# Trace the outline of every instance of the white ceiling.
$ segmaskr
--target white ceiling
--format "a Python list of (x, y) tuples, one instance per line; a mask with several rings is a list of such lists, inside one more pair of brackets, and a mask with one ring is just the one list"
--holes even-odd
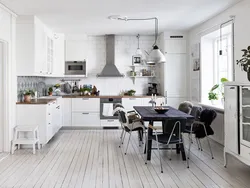
[(19, 15), (36, 15), (46, 24), (56, 32), (62, 32), (68, 34), (88, 34), (92, 35), (113, 34), (150, 34), (154, 32), (154, 21), (132, 21), (128, 22), (120, 21), (112, 21), (106, 18), (111, 15), (118, 15), (127, 16), (130, 18), (137, 18), (158, 17), (160, 31), (167, 30), (186, 30), (208, 19), (241, 0), (0, 0), (6, 6)]

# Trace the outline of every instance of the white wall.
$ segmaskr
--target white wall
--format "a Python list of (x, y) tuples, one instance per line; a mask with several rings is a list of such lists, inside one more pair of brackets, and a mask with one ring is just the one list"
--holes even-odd
[(17, 84), (16, 70), (15, 47), (15, 33), (16, 15), (0, 4), (0, 40), (4, 42), (6, 44), (7, 56), (7, 61), (5, 65), (3, 65), (4, 73), (3, 75), (4, 79), (4, 89), (5, 90), (1, 91), (4, 97), (4, 116), (3, 120), (4, 132), (4, 140), (6, 141), (4, 144), (4, 151), (9, 152), (10, 146), (10, 142), (12, 138), (12, 131), (16, 121), (15, 118), (16, 118), (15, 113), (16, 102)]
[[(219, 28), (219, 25), (224, 22), (229, 20), (231, 15), (235, 15), (235, 36), (234, 34), (235, 40), (235, 60), (240, 59), (242, 55), (241, 49), (245, 48), (250, 45), (250, 25), (246, 24), (248, 16), (250, 18), (250, 0), (244, 0), (211, 19), (195, 27), (189, 31), (189, 44), (188, 48), (191, 49), (192, 45), (200, 42), (202, 36), (209, 32)], [(195, 100), (195, 101), (199, 100), (200, 88), (200, 76), (199, 71), (192, 71), (192, 58), (189, 54), (190, 76), (189, 83), (191, 89), (189, 95), (190, 100)], [(224, 124), (223, 115), (221, 113), (211, 127), (214, 127), (215, 135), (213, 136), (214, 140), (215, 140), (223, 144), (224, 138), (223, 139), (224, 133)], [(246, 72), (242, 72), (240, 68), (236, 65), (235, 61), (235, 80), (242, 82), (248, 82)]]
[[(132, 61), (132, 56), (136, 51), (138, 42), (136, 36), (115, 36), (115, 63), (120, 73), (127, 75), (125, 78), (97, 78), (96, 75), (101, 72), (106, 62), (106, 47), (105, 36), (78, 36), (80, 40), (84, 43), (87, 43), (87, 53), (85, 52), (87, 57), (87, 61), (88, 77), (81, 79), (80, 84), (90, 84), (95, 85), (100, 92), (101, 95), (118, 95), (121, 90), (128, 90), (132, 89), (136, 90), (136, 94), (146, 94), (147, 92), (148, 82), (151, 82), (151, 79), (145, 78), (137, 78), (134, 85), (131, 78), (127, 77), (128, 73), (131, 69)], [(154, 36), (140, 36), (140, 48), (149, 52), (154, 42)], [(46, 78), (46, 84), (54, 84), (58, 82), (62, 78)], [(75, 38), (66, 36), (66, 44), (68, 40), (76, 40)]]
[[(247, 19), (250, 15), (250, 2), (249, 0), (245, 0), (241, 2), (228, 9), (215, 17), (207, 21), (200, 25), (195, 27), (189, 31), (189, 50), (193, 44), (200, 42), (201, 36), (209, 32), (210, 31), (214, 30), (214, 28), (219, 28), (219, 25), (224, 22), (229, 20), (231, 15), (235, 15), (235, 51), (235, 60), (240, 59), (242, 55), (241, 49), (245, 48), (250, 45), (249, 40), (250, 42), (250, 25), (246, 24), (247, 20)], [(199, 90), (199, 85), (198, 79), (199, 81), (199, 75), (196, 75), (200, 72), (193, 72), (192, 69), (191, 54), (190, 57), (190, 87), (195, 89), (190, 91), (190, 99), (195, 99), (197, 94), (197, 92), (193, 92), (194, 90), (198, 88)], [(235, 65), (236, 69), (235, 70), (235, 75), (236, 81), (247, 82), (248, 82), (246, 72), (242, 72), (239, 66)]]

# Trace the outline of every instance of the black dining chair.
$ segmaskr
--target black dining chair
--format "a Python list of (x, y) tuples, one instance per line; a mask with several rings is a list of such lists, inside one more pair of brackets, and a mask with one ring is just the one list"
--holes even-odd
[[(158, 152), (160, 161), (161, 169), (161, 173), (163, 173), (162, 160), (160, 153), (159, 143), (166, 145), (166, 148), (160, 148), (163, 149), (169, 149), (168, 145), (169, 146), (174, 144), (175, 145), (179, 145), (183, 144), (184, 146), (184, 141), (182, 133), (183, 133), (185, 126), (184, 128), (181, 124), (181, 120), (187, 119), (185, 118), (178, 118), (174, 124), (172, 129), (169, 133), (167, 132), (159, 134), (157, 128), (151, 125), (148, 125), (148, 128), (152, 129), (154, 133), (150, 138), (147, 135), (146, 150), (147, 152), (148, 140), (149, 139), (151, 139), (155, 141), (156, 141), (157, 147)], [(187, 168), (189, 168), (189, 162), (187, 158)], [(185, 147), (183, 147), (185, 154), (186, 156), (186, 152)], [(147, 160), (146, 159), (145, 164), (147, 164)], [(171, 147), (171, 153), (172, 151), (172, 145)], [(147, 157), (147, 153), (146, 151), (146, 155)], [(151, 148), (154, 149), (156, 148)]]
[[(131, 116), (131, 115), (124, 110), (123, 111), (122, 109), (118, 111), (119, 120), (123, 129), (124, 132), (123, 133), (121, 136), (121, 141), (119, 146), (120, 148), (123, 143), (127, 132), (129, 135), (129, 137), (125, 152), (125, 156), (127, 154), (127, 150), (130, 142), (132, 132), (137, 131), (135, 132), (139, 132), (141, 138), (144, 136), (142, 135), (145, 131), (145, 127), (143, 121), (135, 114)], [(139, 144), (140, 146), (140, 143)]]
[[(202, 146), (200, 140), (200, 139), (205, 138), (207, 139), (208, 145), (212, 159), (214, 159), (214, 158), (210, 143), (208, 136), (214, 134), (214, 132), (211, 127), (212, 122), (214, 121), (217, 116), (217, 114), (215, 110), (209, 109), (205, 109), (201, 111), (199, 119), (196, 119), (187, 129), (187, 125), (185, 131), (186, 132), (190, 134), (195, 134), (196, 139), (198, 139), (198, 143), (201, 150), (202, 152)], [(190, 156), (190, 152), (192, 141), (192, 136), (190, 136), (189, 146), (188, 151), (188, 159)]]

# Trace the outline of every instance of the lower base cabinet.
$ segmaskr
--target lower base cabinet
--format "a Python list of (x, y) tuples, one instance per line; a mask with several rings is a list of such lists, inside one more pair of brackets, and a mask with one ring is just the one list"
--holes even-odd
[(85, 112), (73, 112), (72, 115), (72, 126), (76, 126), (87, 127), (92, 126), (90, 127), (96, 126), (100, 126), (100, 115), (99, 113)]
[(119, 120), (115, 119), (104, 119), (106, 120), (101, 120), (101, 127), (120, 127), (121, 126)]

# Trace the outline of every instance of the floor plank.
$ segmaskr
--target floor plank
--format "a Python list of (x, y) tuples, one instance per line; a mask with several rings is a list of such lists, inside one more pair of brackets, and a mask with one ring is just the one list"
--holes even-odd
[(217, 143), (211, 140), (211, 144), (215, 158), (212, 161), (206, 140), (202, 140), (203, 151), (198, 150), (196, 142), (192, 143), (190, 159), (190, 168), (186, 169), (186, 163), (181, 160), (181, 156), (176, 154), (173, 150), (172, 156), (172, 160), (168, 159), (170, 152), (164, 150), (160, 152), (163, 162), (164, 173), (160, 173), (160, 165), (159, 156), (157, 150), (152, 151), (152, 160), (145, 165), (143, 150), (143, 146), (139, 147), (137, 133), (132, 133), (131, 141), (128, 150), (127, 155), (124, 155), (129, 135), (127, 134), (123, 147), (119, 149), (120, 134), (122, 130), (93, 130), (62, 130), (43, 148), (33, 155), (31, 149), (22, 149), (15, 152), (14, 155), (0, 154), (0, 187), (8, 188), (11, 187), (21, 187), (26, 188), (33, 187), (60, 188), (74, 187), (81, 188), (89, 187), (98, 188), (148, 188), (179, 187), (187, 188), (191, 187), (198, 188), (222, 187), (231, 188), (247, 188), (250, 184), (250, 168), (229, 156), (229, 161), (228, 168), (223, 168), (223, 147)]

